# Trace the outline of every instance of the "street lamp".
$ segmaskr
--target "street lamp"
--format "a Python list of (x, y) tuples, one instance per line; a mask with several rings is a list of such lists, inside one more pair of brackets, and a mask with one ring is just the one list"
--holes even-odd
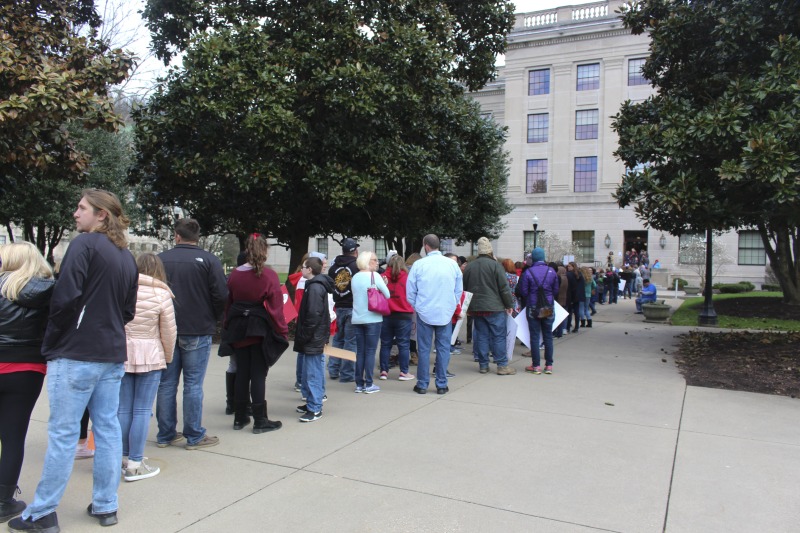
[(659, 244), (662, 249), (664, 249), (666, 245), (666, 239), (663, 233), (662, 234), (659, 240)]
[(609, 234), (607, 234), (604, 240), (604, 245), (605, 243), (606, 248), (610, 248), (611, 244), (611, 239)]
[(538, 231), (537, 230), (539, 222), (539, 220), (536, 214), (535, 213), (532, 219), (532, 222), (534, 230), (534, 248), (538, 247), (537, 246), (537, 235)]

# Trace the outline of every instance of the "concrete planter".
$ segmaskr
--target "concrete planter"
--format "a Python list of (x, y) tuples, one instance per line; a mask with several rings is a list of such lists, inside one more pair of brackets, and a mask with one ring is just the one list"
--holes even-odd
[(701, 287), (693, 286), (684, 286), (683, 290), (686, 295), (696, 295), (700, 294), (701, 289), (699, 288)]
[(670, 315), (671, 306), (661, 303), (642, 303), (642, 309), (646, 322), (650, 322), (665, 323)]

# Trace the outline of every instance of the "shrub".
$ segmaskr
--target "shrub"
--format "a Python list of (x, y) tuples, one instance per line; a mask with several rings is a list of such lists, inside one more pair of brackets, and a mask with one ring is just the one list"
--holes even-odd
[(690, 285), (688, 281), (682, 278), (674, 278), (672, 281), (671, 286), (674, 287), (675, 280), (676, 282), (677, 280), (679, 290), (682, 290), (685, 286)]
[(720, 293), (742, 293), (747, 292), (747, 287), (742, 284), (737, 283), (733, 284), (720, 284), (719, 289)]
[(746, 287), (746, 292), (749, 292), (755, 290), (755, 286), (753, 283), (746, 281), (740, 281), (738, 284)]
[(767, 291), (782, 292), (781, 286), (778, 284), (765, 283), (763, 284), (762, 285), (762, 290)]

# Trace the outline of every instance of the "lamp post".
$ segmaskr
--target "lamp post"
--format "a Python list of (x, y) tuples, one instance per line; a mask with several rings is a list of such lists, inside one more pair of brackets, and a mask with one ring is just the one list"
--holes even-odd
[(706, 230), (706, 271), (704, 293), (704, 299), (703, 306), (698, 316), (698, 326), (717, 326), (718, 322), (718, 318), (713, 305), (712, 270), (713, 252), (712, 239), (713, 233), (710, 228)]
[(532, 219), (532, 222), (534, 230), (534, 248), (538, 247), (537, 246), (537, 235), (538, 231), (537, 231), (539, 220), (536, 214), (535, 213)]

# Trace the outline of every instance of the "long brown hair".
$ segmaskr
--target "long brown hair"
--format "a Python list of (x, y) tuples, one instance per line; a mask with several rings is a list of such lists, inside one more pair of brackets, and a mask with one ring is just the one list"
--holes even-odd
[(392, 256), (386, 268), (391, 272), (389, 277), (391, 282), (397, 282), (400, 276), (401, 272), (408, 272), (408, 269), (406, 265), (405, 260), (399, 254)]
[(84, 189), (81, 194), (92, 207), (96, 213), (102, 210), (107, 215), (100, 225), (91, 231), (105, 234), (114, 245), (121, 249), (127, 248), (127, 238), (126, 231), (130, 224), (130, 221), (123, 211), (121, 202), (115, 194), (111, 192), (99, 189)]
[(268, 256), (269, 245), (264, 236), (257, 234), (252, 234), (248, 236), (245, 245), (245, 252), (248, 263), (252, 266), (256, 276), (260, 277), (265, 263)]
[(512, 274), (516, 274), (516, 269), (514, 263), (510, 258), (507, 258), (502, 260), (501, 264), (506, 272)]
[(147, 252), (139, 255), (136, 260), (137, 267), (140, 273), (151, 277), (162, 282), (166, 283), (167, 281), (164, 265), (160, 258), (154, 253)]

